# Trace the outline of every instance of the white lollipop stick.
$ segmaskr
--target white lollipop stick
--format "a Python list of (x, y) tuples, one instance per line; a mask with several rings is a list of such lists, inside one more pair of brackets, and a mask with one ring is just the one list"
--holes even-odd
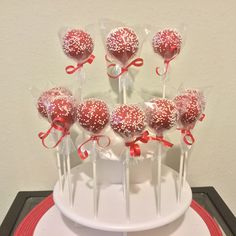
[(183, 171), (184, 156), (184, 152), (182, 150), (181, 152), (180, 162), (179, 171), (179, 176), (178, 180), (179, 178), (178, 187), (178, 195), (177, 193), (178, 198), (178, 202), (180, 202), (182, 194), (182, 187)]
[(81, 102), (83, 99), (82, 93), (85, 81), (85, 73), (83, 67), (79, 69), (77, 74), (79, 83), (78, 90), (78, 102)]
[(123, 78), (122, 85), (123, 89), (122, 90), (123, 104), (126, 104), (127, 102), (127, 98), (126, 100), (127, 96), (126, 91), (126, 87), (125, 78)]
[(122, 74), (119, 78), (119, 102), (122, 104), (126, 104), (127, 102), (126, 84), (126, 77), (127, 73)]
[(157, 185), (158, 189), (157, 194), (157, 215), (161, 215), (161, 170), (162, 154), (162, 145), (159, 141), (158, 143), (158, 164), (157, 181)]
[(186, 183), (188, 168), (189, 154), (189, 153), (192, 146), (193, 145), (189, 146), (188, 145), (188, 150), (185, 152), (184, 165), (183, 181), (183, 185), (184, 184)]
[(67, 152), (66, 159), (66, 165), (67, 179), (68, 191), (69, 201), (69, 205), (72, 206), (72, 189), (71, 176), (71, 172), (70, 157), (69, 142), (69, 137), (67, 134), (66, 139), (66, 154)]
[(156, 214), (158, 211), (158, 205), (157, 207), (158, 203), (158, 192), (157, 181), (158, 165), (158, 156), (157, 154), (155, 155), (154, 156), (152, 160), (152, 176), (153, 180), (154, 192), (155, 196), (156, 208)]
[(94, 206), (94, 216), (97, 217), (98, 213), (98, 192), (97, 175), (97, 168), (96, 164), (97, 158), (96, 147), (96, 143), (95, 139), (92, 143), (92, 155), (93, 161), (92, 159), (93, 171), (93, 190)]
[(57, 166), (59, 178), (60, 191), (62, 192), (63, 188), (62, 183), (62, 174), (61, 163), (59, 151), (57, 146), (56, 154), (57, 160)]
[(166, 76), (164, 76), (163, 81), (162, 94), (162, 98), (165, 98), (166, 96), (166, 86), (165, 79), (166, 81)]
[(62, 156), (63, 160), (63, 168), (64, 182), (64, 186), (65, 186), (67, 179), (67, 173), (66, 168), (67, 170), (66, 165), (66, 155), (63, 154)]
[(130, 157), (129, 148), (126, 148), (125, 154), (124, 167), (124, 175), (125, 183), (124, 181), (125, 198), (126, 214), (127, 219), (129, 220), (130, 218), (130, 186), (129, 169), (129, 161)]

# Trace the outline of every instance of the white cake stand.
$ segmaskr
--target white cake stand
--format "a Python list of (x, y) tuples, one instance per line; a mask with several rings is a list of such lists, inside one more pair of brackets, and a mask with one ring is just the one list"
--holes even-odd
[(64, 216), (78, 224), (86, 226), (90, 228), (106, 231), (119, 232), (123, 232), (140, 231), (152, 229), (168, 224), (174, 221), (184, 214), (191, 204), (192, 196), (191, 190), (187, 182), (183, 187), (182, 201), (178, 204), (177, 199), (177, 180), (178, 174), (173, 170), (166, 166), (162, 166), (162, 193), (161, 214), (160, 218), (156, 215), (155, 198), (153, 186), (149, 179), (141, 183), (131, 183), (130, 190), (130, 220), (128, 221), (125, 214), (125, 205), (122, 187), (121, 184), (100, 185), (98, 217), (94, 219), (93, 210), (92, 172), (91, 163), (85, 163), (72, 169), (73, 191), (74, 206), (70, 208), (69, 204), (67, 191), (66, 187), (64, 193), (60, 193), (59, 183), (57, 182), (54, 188), (53, 197), (57, 207)]
[[(61, 215), (57, 208), (54, 206), (48, 210), (40, 220), (37, 225), (34, 232), (33, 236), (47, 236), (45, 235), (68, 236), (122, 236), (123, 234), (119, 232), (109, 232), (97, 230), (78, 225), (66, 218)], [(191, 208), (189, 208), (184, 216), (181, 217), (177, 220), (168, 225), (159, 228), (146, 231), (134, 232), (128, 233), (128, 236), (155, 236), (159, 235), (164, 236), (182, 236), (186, 235), (197, 236), (210, 236), (210, 233), (205, 223), (199, 215)]]

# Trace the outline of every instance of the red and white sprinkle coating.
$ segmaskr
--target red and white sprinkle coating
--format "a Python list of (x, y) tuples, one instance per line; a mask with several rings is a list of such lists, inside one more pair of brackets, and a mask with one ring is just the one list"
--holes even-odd
[(111, 57), (112, 57), (119, 61), (122, 65), (126, 65), (129, 60), (136, 55), (137, 52), (139, 48), (139, 42), (138, 37), (136, 34), (133, 29), (126, 27), (120, 27), (112, 30), (108, 35), (106, 39), (106, 44), (107, 50)]
[(114, 109), (111, 115), (111, 119), (110, 123), (111, 127), (115, 133), (117, 133), (121, 136), (125, 138), (132, 138), (136, 135), (140, 134), (144, 129), (145, 127), (145, 114), (144, 112), (139, 106), (135, 105), (130, 105), (122, 104), (124, 105), (120, 105)]
[(93, 133), (98, 133), (108, 124), (110, 116), (108, 107), (104, 101), (97, 99), (88, 99), (83, 102), (77, 106), (77, 111), (76, 118), (80, 125), (87, 130)]
[(63, 49), (66, 55), (72, 58), (77, 60), (78, 62), (82, 62), (89, 58), (91, 55), (94, 49), (94, 44), (92, 39), (90, 35), (86, 32), (82, 30), (74, 29), (69, 31), (68, 31), (63, 38)]
[(180, 124), (185, 127), (189, 127), (187, 126), (193, 127), (196, 121), (198, 120), (202, 113), (205, 107), (205, 99), (203, 95), (199, 92), (200, 91), (187, 89), (184, 92), (179, 95), (175, 97), (174, 101), (179, 111), (180, 115)]
[(69, 96), (55, 96), (57, 97), (53, 97), (50, 101), (50, 103), (47, 109), (48, 113), (48, 117), (49, 121), (53, 121), (56, 118), (60, 118), (64, 119), (65, 123), (63, 125), (68, 129), (74, 124), (76, 116), (76, 103), (74, 98)]
[(46, 118), (48, 117), (47, 110), (47, 108), (50, 102), (51, 98), (58, 96), (72, 96), (72, 92), (66, 88), (62, 87), (56, 87), (42, 93), (40, 97), (38, 98), (37, 105), (37, 109), (38, 111), (41, 115), (42, 116)]
[(158, 135), (162, 135), (164, 131), (168, 130), (175, 126), (179, 117), (179, 113), (177, 108), (174, 102), (168, 99), (162, 98), (155, 98), (148, 102), (147, 105), (146, 114), (147, 118), (147, 122), (151, 129), (152, 128)]
[(205, 109), (206, 103), (206, 99), (202, 91), (201, 91), (197, 89), (187, 89), (183, 92), (190, 95), (191, 96), (195, 96), (196, 98), (197, 100), (198, 98), (202, 111), (206, 110)]
[(157, 32), (154, 36), (152, 42), (152, 44), (154, 52), (162, 56), (164, 59), (169, 60), (171, 59), (180, 52), (182, 42), (182, 38), (181, 36), (176, 30), (172, 29), (164, 29), (164, 30)]

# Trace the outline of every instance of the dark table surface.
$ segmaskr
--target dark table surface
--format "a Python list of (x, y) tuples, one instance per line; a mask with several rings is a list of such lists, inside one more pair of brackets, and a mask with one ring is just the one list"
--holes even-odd
[[(197, 188), (192, 188), (193, 195), (193, 199), (195, 200), (208, 211), (213, 218), (217, 221), (221, 229), (222, 229), (223, 235), (230, 236), (236, 236), (236, 218), (229, 209), (215, 189), (212, 187), (199, 187)], [(32, 209), (46, 197), (52, 193), (52, 191), (23, 191), (18, 193), (7, 214), (0, 227), (0, 236), (9, 236), (13, 235), (15, 230), (17, 226), (21, 221), (27, 214)]]

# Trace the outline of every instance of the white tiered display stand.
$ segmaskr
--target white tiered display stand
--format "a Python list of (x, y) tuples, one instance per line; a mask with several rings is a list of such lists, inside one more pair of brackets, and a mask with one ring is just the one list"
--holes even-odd
[[(195, 218), (193, 210), (188, 210), (191, 203), (192, 199), (192, 194), (191, 189), (187, 182), (183, 186), (181, 201), (179, 203), (177, 198), (178, 178), (178, 173), (166, 166), (162, 164), (162, 191), (161, 213), (158, 217), (156, 210), (156, 198), (154, 188), (151, 179), (151, 160), (147, 160), (138, 164), (132, 166), (131, 171), (137, 169), (142, 168), (146, 174), (144, 178), (137, 179), (131, 176), (130, 193), (130, 220), (126, 216), (125, 203), (122, 182), (119, 182), (119, 177), (113, 178), (110, 176), (111, 182), (103, 180), (109, 180), (109, 174), (104, 176), (104, 171), (108, 169), (108, 165), (100, 167), (99, 172), (103, 174), (99, 181), (98, 217), (94, 217), (93, 198), (93, 193), (92, 164), (88, 162), (77, 166), (71, 170), (72, 175), (73, 197), (73, 207), (70, 206), (66, 186), (62, 193), (58, 181), (54, 188), (53, 196), (56, 207), (56, 209), (49, 210), (53, 212), (44, 215), (47, 219), (54, 212), (60, 221), (64, 221), (64, 225), (59, 224), (61, 228), (68, 228), (66, 221), (74, 222), (73, 225), (77, 235), (127, 235), (130, 231), (129, 235), (137, 235), (134, 233), (151, 231), (157, 233), (159, 227), (161, 231), (163, 228), (176, 227), (176, 224), (187, 221), (184, 214), (188, 211), (187, 215)], [(117, 167), (113, 166), (114, 171), (110, 171), (110, 175), (120, 173), (119, 166), (117, 163)], [(79, 233), (80, 230), (88, 232), (87, 234), (83, 233)], [(145, 234), (136, 234), (140, 236)], [(201, 234), (205, 236), (210, 234)], [(176, 222), (173, 224), (169, 223)]]

